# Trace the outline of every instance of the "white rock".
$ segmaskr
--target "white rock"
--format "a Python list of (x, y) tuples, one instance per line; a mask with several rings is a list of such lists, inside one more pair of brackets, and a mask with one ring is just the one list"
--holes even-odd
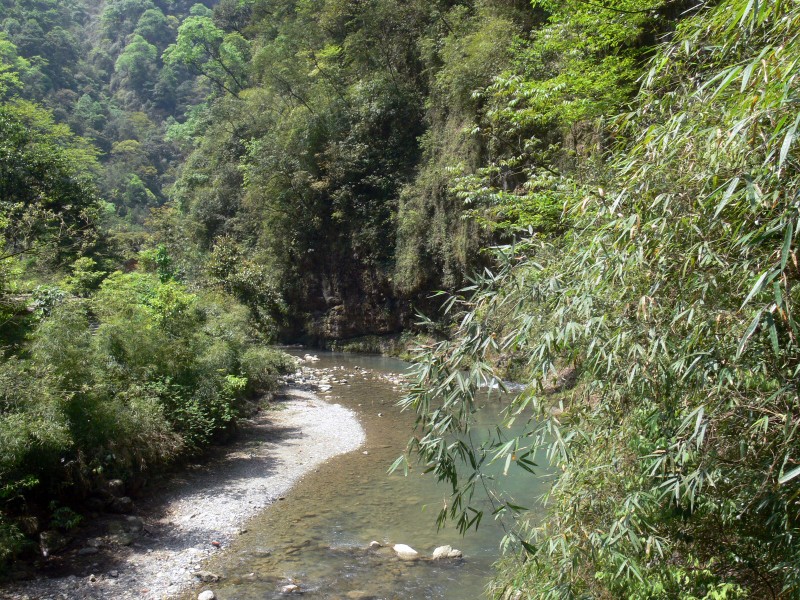
[(432, 557), (434, 560), (445, 559), (460, 558), (464, 555), (460, 550), (454, 549), (448, 545), (437, 547), (434, 551)]
[(282, 588), (282, 593), (286, 594), (295, 593), (300, 591), (300, 587), (294, 584), (290, 584), (285, 586)]
[(413, 559), (418, 557), (419, 553), (415, 550), (409, 546), (405, 544), (394, 544), (393, 549), (398, 556), (402, 559)]
[(198, 596), (198, 600), (215, 600), (216, 597), (214, 592), (210, 590), (206, 590), (208, 591), (201, 592)]
[(370, 542), (369, 547), (369, 548), (374, 549), (380, 548), (382, 547), (380, 543), (374, 540)]

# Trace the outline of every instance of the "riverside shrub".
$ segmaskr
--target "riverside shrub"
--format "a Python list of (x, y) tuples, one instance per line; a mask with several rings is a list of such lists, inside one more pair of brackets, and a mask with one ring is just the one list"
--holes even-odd
[(27, 355), (5, 360), (0, 366), (0, 536), (11, 544), (0, 561), (19, 550), (23, 540), (16, 520), (38, 506), (44, 511), (52, 498), (68, 503), (85, 496), (106, 478), (132, 479), (166, 464), (183, 454), (199, 451), (234, 422), (244, 397), (276, 387), (278, 376), (290, 368), (291, 363), (281, 352), (254, 347), (248, 333), (247, 311), (226, 296), (210, 292), (194, 293), (175, 280), (162, 281), (157, 274), (116, 272), (105, 279), (96, 294), (86, 299), (59, 293), (30, 336)]
[[(631, 111), (611, 124), (618, 141), (606, 181), (565, 206), (573, 229), (557, 240), (536, 236), (499, 251), (497, 269), (478, 276), (464, 297), (453, 297), (446, 306), (460, 315), (454, 341), (419, 349), (416, 383), (405, 402), (418, 410), (420, 434), (410, 445), (430, 470), (452, 485), (454, 495), (443, 512), (465, 528), (478, 524), (483, 513), (471, 503), (472, 494), (492, 483), (484, 467), (493, 462), (535, 473), (544, 456), (558, 473), (546, 498), (544, 520), (530, 509), (536, 498), (510, 498), (498, 484), (493, 499), (496, 512), (516, 515), (520, 526), (509, 538), (520, 553), (508, 556), (492, 592), (497, 598), (703, 598), (796, 598), (800, 592), (800, 459), (797, 454), (798, 394), (797, 252), (799, 167), (797, 152), (796, 67), (800, 58), (800, 7), (795, 3), (728, 0), (701, 6), (681, 23), (672, 39), (658, 47)], [(522, 436), (509, 437), (500, 429), (487, 445), (474, 446), (469, 435), (480, 386), (495, 380), (497, 356), (521, 356), (531, 374), (528, 390), (507, 403), (504, 419), (529, 424)], [(554, 376), (572, 366), (580, 376), (575, 387), (560, 388)]]

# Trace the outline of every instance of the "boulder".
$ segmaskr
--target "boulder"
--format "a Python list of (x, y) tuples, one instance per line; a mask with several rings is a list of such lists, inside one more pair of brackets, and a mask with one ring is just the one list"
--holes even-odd
[(447, 559), (462, 558), (463, 554), (460, 550), (454, 549), (448, 545), (444, 545), (436, 548), (433, 553), (432, 557), (434, 560)]
[(202, 592), (198, 595), (197, 600), (215, 600), (216, 598), (215, 594), (212, 590), (207, 590)]
[(300, 588), (298, 585), (294, 584), (290, 584), (285, 586), (284, 586), (281, 591), (285, 594), (296, 593), (300, 592)]
[(373, 540), (373, 541), (370, 542), (369, 547), (371, 549), (377, 549), (382, 547), (382, 545), (378, 542)]
[(40, 533), (40, 548), (44, 557), (48, 557), (50, 554), (55, 553), (64, 548), (68, 545), (69, 539), (57, 531), (44, 531)]
[(415, 550), (409, 546), (405, 544), (395, 544), (393, 547), (394, 552), (402, 559), (414, 559), (418, 557), (419, 553)]

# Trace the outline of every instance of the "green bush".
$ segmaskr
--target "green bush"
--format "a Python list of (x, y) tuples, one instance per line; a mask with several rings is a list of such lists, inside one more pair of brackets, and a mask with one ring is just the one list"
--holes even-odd
[(229, 431), (245, 396), (274, 388), (280, 375), (293, 363), (284, 353), (253, 345), (246, 308), (220, 293), (191, 293), (184, 284), (149, 273), (111, 273), (88, 299), (77, 298), (55, 288), (42, 289), (35, 299), (39, 314), (27, 344), (25, 357), (11, 357), (0, 363), (0, 543), (4, 543), (0, 563), (16, 554), (25, 544), (17, 522), (31, 499), (56, 499), (65, 504), (51, 505), (51, 521), (59, 527), (75, 524), (77, 516), (67, 504), (89, 493), (106, 478), (137, 478), (143, 471), (159, 468), (183, 454), (199, 451), (221, 433)]
[(276, 389), (279, 376), (295, 371), (296, 366), (293, 359), (285, 353), (265, 347), (253, 347), (244, 352), (241, 358), (242, 372), (248, 380), (248, 387), (251, 392), (264, 392)]
[[(580, 598), (674, 599), (793, 598), (800, 597), (800, 459), (798, 455), (800, 324), (793, 311), (800, 298), (797, 240), (800, 181), (796, 72), (800, 54), (800, 7), (797, 3), (724, 0), (687, 17), (655, 54), (631, 112), (612, 124), (619, 141), (603, 185), (590, 186), (567, 202), (566, 211), (575, 229), (559, 239), (532, 234), (521, 244), (498, 249), (496, 268), (478, 275), (464, 297), (452, 296), (446, 306), (458, 315), (454, 341), (419, 349), (416, 381), (405, 403), (419, 410), (419, 435), (409, 443), (428, 469), (452, 485), (454, 495), (443, 512), (466, 529), (479, 523), (482, 513), (472, 494), (493, 483), (487, 465), (537, 472), (544, 458), (551, 465), (545, 511), (492, 489), (494, 513), (514, 516), (520, 526), (506, 540), (520, 552), (509, 559), (491, 591), (494, 597), (557, 600)], [(495, 359), (504, 353), (524, 357), (531, 385), (503, 408), (504, 423), (525, 422), (523, 433), (509, 436), (498, 427), (490, 442), (478, 446), (469, 434), (485, 383), (498, 377)], [(578, 367), (579, 385), (555, 395), (553, 379), (565, 365)]]

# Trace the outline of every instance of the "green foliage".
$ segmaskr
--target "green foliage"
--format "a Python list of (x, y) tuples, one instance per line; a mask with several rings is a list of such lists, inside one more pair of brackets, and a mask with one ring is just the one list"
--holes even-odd
[[(465, 528), (481, 521), (469, 498), (487, 482), (486, 469), (492, 462), (531, 470), (537, 452), (544, 451), (557, 476), (547, 497), (547, 516), (541, 523), (500, 490), (495, 497), (498, 512), (516, 516), (519, 526), (508, 540), (518, 543), (519, 556), (508, 559), (492, 593), (497, 597), (575, 598), (579, 597), (680, 598), (796, 597), (800, 588), (798, 577), (797, 354), (795, 235), (798, 208), (794, 199), (800, 176), (795, 158), (796, 92), (791, 82), (800, 51), (797, 6), (791, 3), (753, 3), (729, 0), (687, 16), (671, 39), (658, 48), (631, 112), (609, 125), (618, 138), (609, 167), (565, 199), (572, 230), (559, 239), (538, 234), (498, 252), (495, 265), (446, 306), (458, 319), (453, 341), (419, 349), (416, 382), (405, 403), (418, 411), (420, 433), (410, 446), (430, 470), (452, 485), (454, 496), (444, 513)], [(485, 446), (473, 447), (469, 434), (481, 387), (500, 377), (498, 364), (510, 359), (524, 363), (531, 377), (528, 390), (507, 403), (504, 420), (528, 423), (523, 435), (508, 438), (500, 430)], [(580, 375), (576, 386), (562, 384), (559, 377), (572, 368)], [(558, 106), (533, 113), (551, 120)], [(566, 116), (580, 108), (567, 99)]]
[(50, 113), (32, 104), (21, 101), (0, 106), (0, 229), (3, 235), (3, 255), (7, 257), (28, 253), (57, 259), (86, 250), (95, 242), (97, 235), (96, 225), (98, 210), (97, 196), (88, 172), (95, 164), (95, 152), (81, 139), (73, 135), (66, 126), (55, 124)]
[(67, 291), (81, 297), (86, 297), (98, 286), (106, 274), (105, 272), (96, 269), (97, 264), (95, 260), (89, 257), (81, 257), (71, 265), (72, 273), (65, 279), (64, 286)]
[(147, 93), (147, 84), (153, 81), (155, 72), (157, 68), (158, 49), (139, 34), (135, 34), (115, 62), (115, 73), (124, 79), (129, 87), (143, 93)]
[(286, 374), (294, 371), (295, 365), (292, 359), (284, 353), (266, 347), (254, 347), (245, 351), (241, 358), (241, 369), (244, 376), (244, 380), (251, 391), (268, 391), (276, 389), (280, 375)]
[(50, 526), (65, 531), (69, 531), (77, 527), (82, 520), (82, 516), (78, 514), (67, 506), (59, 506), (58, 502), (52, 501), (50, 505), (51, 516), (50, 521)]
[(166, 64), (175, 66), (179, 65), (186, 66), (207, 79), (221, 91), (235, 94), (247, 85), (247, 62), (249, 58), (249, 42), (238, 32), (226, 33), (214, 24), (211, 16), (190, 16), (181, 24), (176, 42), (168, 47), (164, 53), (164, 60)]
[(246, 257), (244, 251), (232, 240), (225, 238), (218, 241), (212, 250), (206, 269), (209, 276), (227, 292), (249, 307), (253, 317), (267, 332), (273, 323), (284, 311), (283, 302), (275, 286), (274, 279), (267, 268), (261, 262)]
[(138, 20), (134, 34), (140, 36), (151, 44), (161, 47), (163, 47), (170, 42), (174, 34), (170, 26), (170, 21), (160, 9), (156, 8), (152, 8), (145, 11)]
[[(139, 272), (110, 274), (93, 294), (98, 275), (91, 258), (77, 260), (69, 283), (86, 291), (88, 298), (83, 300), (56, 289), (38, 292), (38, 323), (32, 333), (25, 358), (11, 357), (0, 364), (0, 519), (3, 535), (15, 536), (15, 522), (26, 499), (35, 496), (73, 502), (89, 493), (103, 477), (133, 478), (146, 469), (158, 468), (180, 455), (198, 451), (232, 426), (244, 400), (257, 393), (274, 389), (278, 376), (289, 368), (288, 358), (279, 352), (263, 350), (253, 345), (246, 310), (228, 296), (207, 293), (195, 294), (173, 279)], [(77, 517), (66, 504), (50, 510), (55, 527), (73, 527)]]
[(143, 269), (148, 272), (156, 272), (162, 284), (174, 277), (175, 273), (172, 260), (167, 249), (164, 245), (160, 245), (155, 248), (143, 250), (140, 254), (140, 264)]

